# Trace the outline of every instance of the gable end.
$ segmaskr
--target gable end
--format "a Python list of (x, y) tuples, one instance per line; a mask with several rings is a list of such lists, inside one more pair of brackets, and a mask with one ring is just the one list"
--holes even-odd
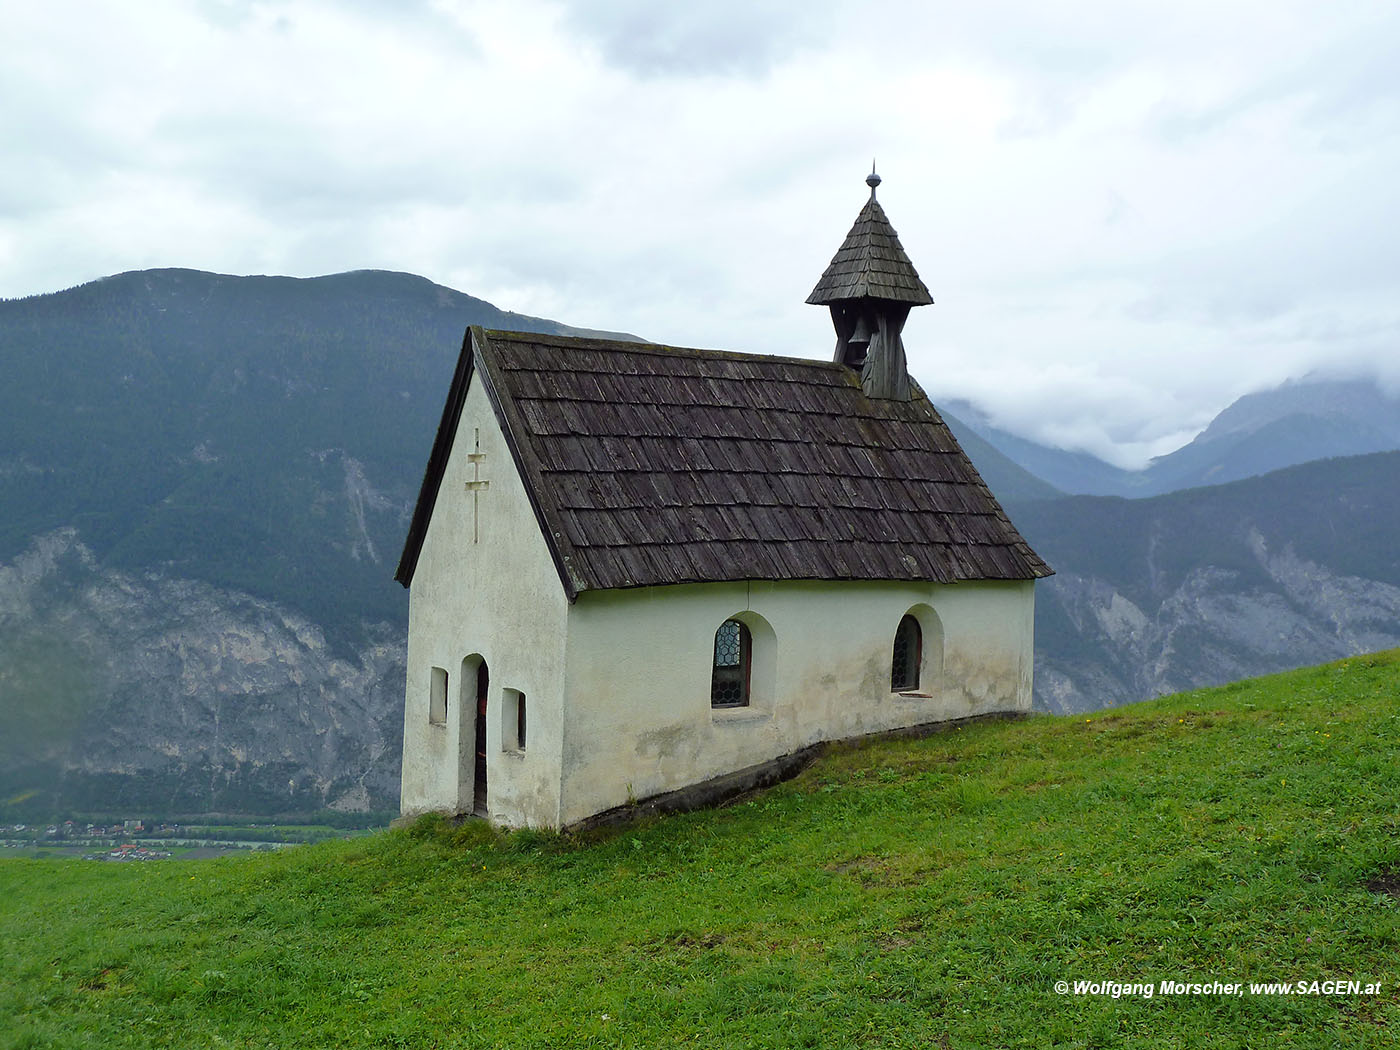
[(435, 504), (460, 419), (474, 366), (471, 331), (467, 329), (427, 464), (405, 543), (394, 579), (406, 588), (410, 585)]
[(549, 528), (545, 502), (547, 497), (533, 481), (540, 471), (526, 442), (523, 446), (516, 436), (524, 429), (515, 406), (498, 395), (498, 381), (493, 377), (487, 336), (481, 326), (470, 326), (467, 330), (434, 442), (395, 577), (396, 581), (406, 588), (410, 586), (434, 510), (473, 377), (479, 375), (518, 474), (525, 482), (525, 491), (568, 600), (574, 601), (581, 586), (568, 571), (568, 550), (561, 550), (561, 536)]

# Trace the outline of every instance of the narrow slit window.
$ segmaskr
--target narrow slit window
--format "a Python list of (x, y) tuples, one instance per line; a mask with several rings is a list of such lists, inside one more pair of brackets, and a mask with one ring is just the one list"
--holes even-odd
[(906, 614), (898, 625), (893, 645), (891, 687), (892, 692), (916, 691), (919, 687), (922, 656), (922, 644), (921, 629), (916, 618)]
[(751, 655), (751, 636), (747, 627), (739, 621), (731, 619), (724, 622), (715, 633), (711, 698), (713, 707), (739, 707), (748, 705)]
[(431, 667), (429, 722), (435, 725), (445, 725), (447, 717), (448, 674), (445, 669), (437, 667)]
[(505, 689), (503, 696), (501, 723), (501, 745), (503, 751), (524, 751), (526, 747), (527, 718), (526, 711), (526, 697), (523, 692), (512, 689)]

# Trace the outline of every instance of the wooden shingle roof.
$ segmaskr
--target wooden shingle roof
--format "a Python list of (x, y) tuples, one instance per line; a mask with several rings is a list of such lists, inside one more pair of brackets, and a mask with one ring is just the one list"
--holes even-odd
[(806, 300), (807, 304), (822, 305), (868, 297), (908, 304), (912, 306), (933, 304), (931, 295), (906, 254), (875, 195), (872, 187), (872, 194), (835, 256)]
[(734, 580), (1006, 580), (1038, 578), (1052, 572), (1015, 530), (926, 397), (903, 402), (869, 399), (852, 371), (835, 363), (472, 328), (464, 346), (396, 578), (407, 587), (412, 577), (468, 386), (484, 381), (571, 601), (581, 590)]

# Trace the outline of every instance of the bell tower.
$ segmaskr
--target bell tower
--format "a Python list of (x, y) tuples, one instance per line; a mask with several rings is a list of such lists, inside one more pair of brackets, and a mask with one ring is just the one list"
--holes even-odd
[(875, 195), (881, 180), (873, 168), (866, 180), (871, 195), (844, 241), (807, 300), (808, 304), (829, 306), (837, 338), (834, 359), (858, 372), (867, 397), (909, 401), (912, 396), (901, 332), (911, 308), (934, 302), (907, 256)]

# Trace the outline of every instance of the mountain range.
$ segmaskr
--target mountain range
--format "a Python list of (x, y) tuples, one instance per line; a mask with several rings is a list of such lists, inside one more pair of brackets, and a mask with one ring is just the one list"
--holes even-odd
[(406, 595), (391, 576), (466, 325), (584, 334), (546, 319), (517, 315), (408, 274), (365, 271), (311, 279), (232, 277), (172, 268), (122, 274), (57, 294), (0, 302), (0, 349), (7, 379), (0, 390), (0, 803), (17, 798), (40, 810), (61, 803), (90, 810), (160, 805), (165, 811), (304, 812), (326, 807), (392, 809), (397, 805)]
[[(976, 436), (1026, 473), (1063, 494), (1111, 495), (1141, 497), (1244, 479), (1308, 461), (1400, 449), (1400, 397), (1387, 393), (1372, 379), (1331, 379), (1314, 376), (1243, 396), (1228, 406), (1191, 442), (1135, 471), (1118, 468), (1088, 453), (1044, 446), (995, 426), (977, 407), (961, 400), (942, 405), (943, 413), (960, 440)], [(1043, 498), (1032, 494), (1021, 495), (1018, 489), (1025, 482), (1013, 473), (1006, 478), (1008, 499)], [(1007, 475), (1008, 465), (986, 459), (993, 476)]]
[[(127, 273), (54, 294), (0, 303), (0, 598), (0, 813), (75, 811), (282, 813), (397, 808), (407, 598), (391, 576), (466, 325), (581, 333), (548, 319), (520, 316), (409, 274), (363, 271), (310, 279), (221, 276), (184, 269)], [(1066, 495), (1116, 467), (1013, 439), (961, 405), (947, 419), (1026, 537), (1059, 572), (1038, 587), (1036, 706), (1084, 711), (1188, 685), (1226, 680), (1400, 642), (1400, 577), (1391, 543), (1399, 528), (1400, 454), (1338, 459), (1248, 480), (1148, 498)], [(1238, 401), (1173, 462), (1129, 490), (1227, 477), (1313, 453), (1395, 441), (1400, 415), (1380, 391), (1339, 390), (1334, 398), (1300, 384)], [(1322, 435), (1313, 442), (1281, 440), (1279, 433)]]
[(1245, 480), (1142, 499), (1079, 496), (1009, 505), (1009, 513), (1029, 542), (1057, 571), (1037, 586), (1035, 694), (1037, 708), (1060, 712), (1081, 712), (1396, 646), (1400, 635), (1400, 451), (1310, 462)]

